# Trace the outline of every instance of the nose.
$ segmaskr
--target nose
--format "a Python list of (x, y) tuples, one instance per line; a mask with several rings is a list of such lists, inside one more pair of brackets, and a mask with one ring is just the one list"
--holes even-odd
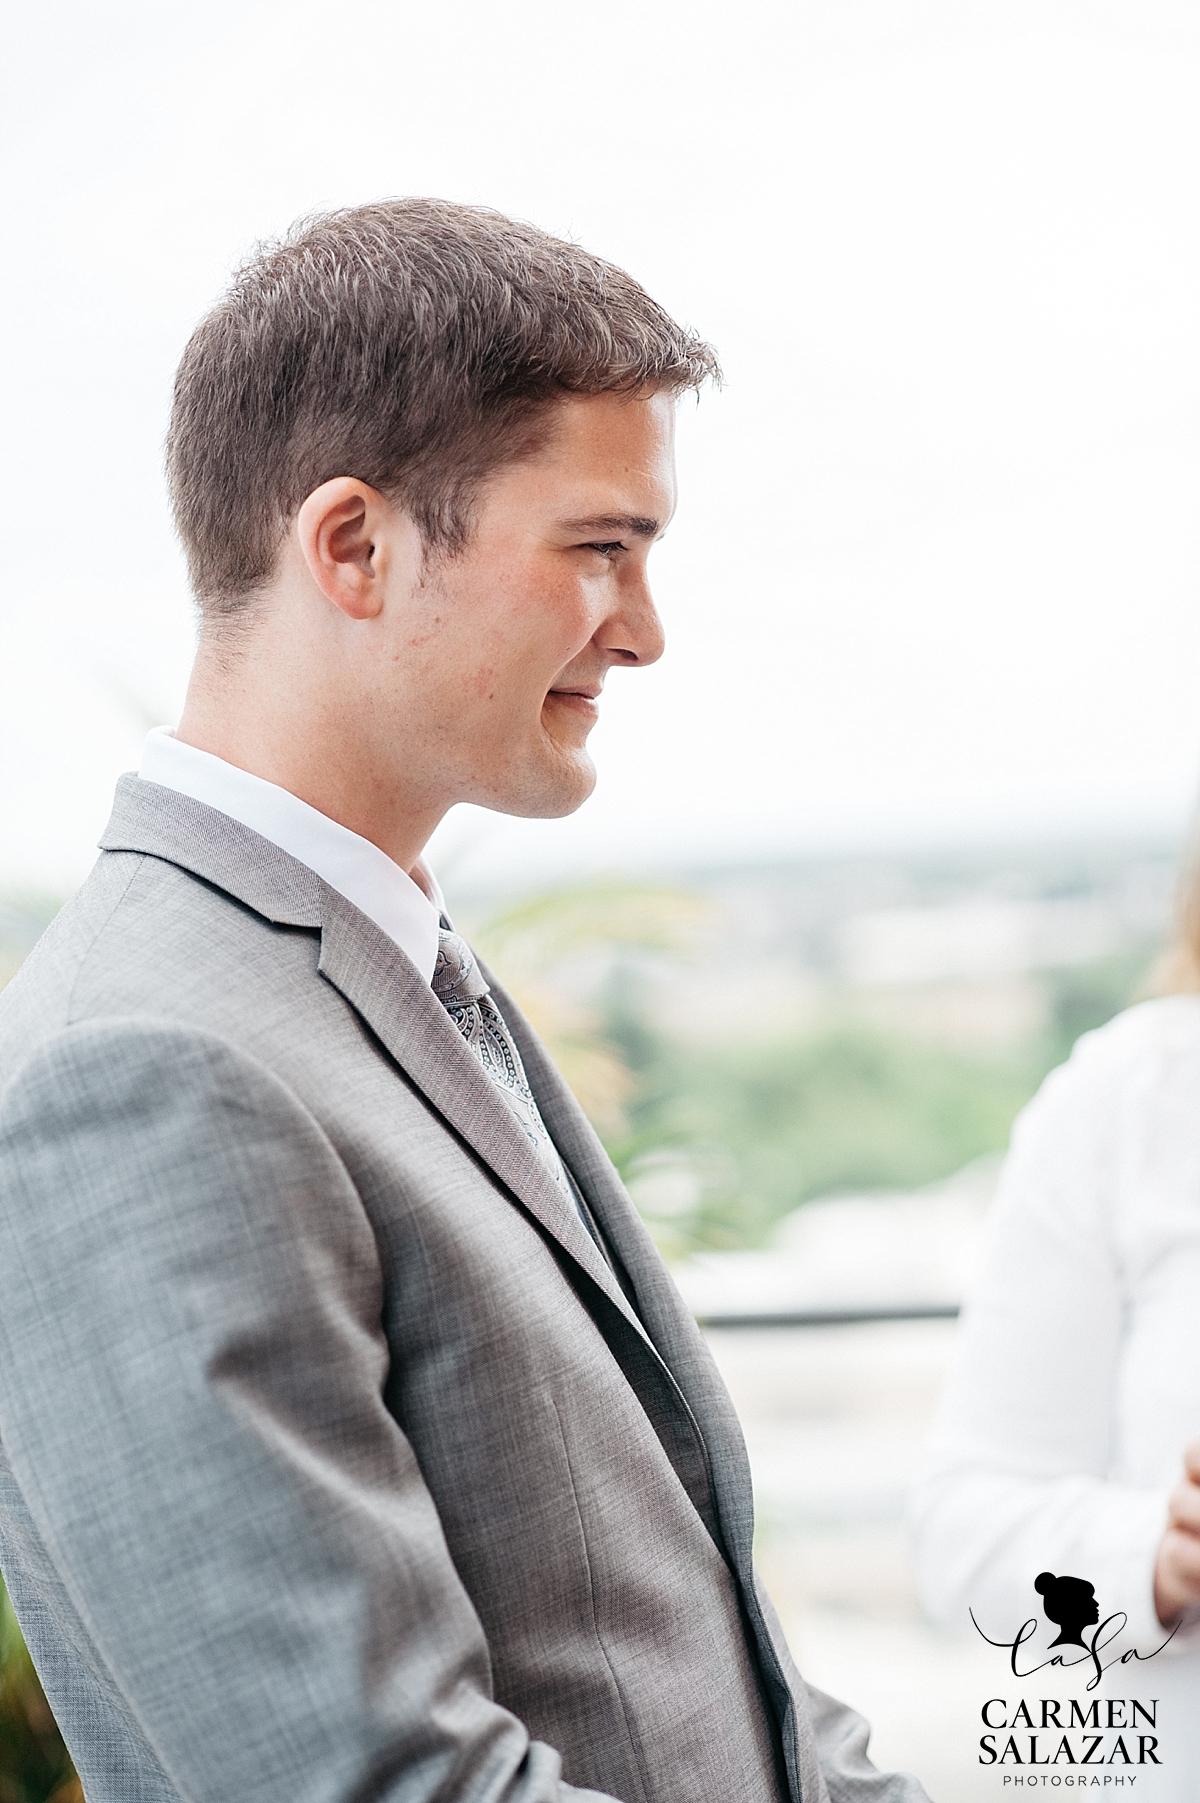
[(595, 636), (595, 643), (608, 654), (614, 663), (627, 667), (637, 667), (653, 664), (661, 657), (665, 648), (665, 635), (661, 619), (657, 611), (646, 575), (643, 570), (629, 575), (620, 586), (617, 605), (606, 618)]

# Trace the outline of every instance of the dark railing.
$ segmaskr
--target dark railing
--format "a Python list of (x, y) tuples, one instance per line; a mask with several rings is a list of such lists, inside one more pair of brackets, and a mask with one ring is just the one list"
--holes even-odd
[(888, 1305), (772, 1312), (706, 1314), (697, 1317), (700, 1327), (706, 1329), (740, 1329), (817, 1327), (867, 1323), (943, 1319), (957, 1318), (961, 1310), (959, 1304), (926, 1304), (922, 1305)]

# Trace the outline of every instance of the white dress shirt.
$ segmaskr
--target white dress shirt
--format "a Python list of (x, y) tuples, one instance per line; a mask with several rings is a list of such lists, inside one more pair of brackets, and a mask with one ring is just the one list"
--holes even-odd
[(138, 770), (138, 777), (186, 795), (235, 819), (308, 867), (376, 923), (403, 951), (427, 982), (431, 982), (436, 960), (443, 900), (435, 879), (422, 862), (415, 866), (424, 888), (374, 844), (325, 815), (281, 787), (177, 740), (169, 727), (159, 727), (148, 734)]
[[(914, 1503), (919, 1587), (932, 1616), (971, 1632), (967, 1609), (995, 1636), (1042, 1612), (1032, 1581), (1044, 1569), (1092, 1581), (1102, 1620), (1119, 1608), (1130, 1620), (1119, 1646), (1151, 1650), (1166, 1637), (1153, 1608), (1153, 1573), (1171, 1488), (1179, 1481), (1184, 1444), (1200, 1435), (1200, 996), (1179, 996), (1141, 1004), (1080, 1041), (1067, 1064), (1050, 1075), (1015, 1127), (982, 1278), (964, 1314), (958, 1369), (943, 1401)], [(1157, 1799), (1200, 1799), (1200, 1645), (1191, 1626), (1150, 1663), (1115, 1666), (1105, 1674), (1105, 1693), (1160, 1698), (1164, 1764), (1139, 1776), (1137, 1795)], [(1042, 1672), (1038, 1695), (1071, 1693), (1065, 1672)], [(1004, 1693), (1004, 1654), (998, 1653), (997, 1695)]]

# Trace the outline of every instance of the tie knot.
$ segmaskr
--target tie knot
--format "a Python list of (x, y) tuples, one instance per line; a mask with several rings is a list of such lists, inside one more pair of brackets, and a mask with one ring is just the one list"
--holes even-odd
[(469, 947), (463, 938), (449, 929), (443, 928), (439, 930), (439, 946), (432, 979), (432, 989), (444, 1006), (469, 1004), (478, 1000), (489, 993), (489, 988)]

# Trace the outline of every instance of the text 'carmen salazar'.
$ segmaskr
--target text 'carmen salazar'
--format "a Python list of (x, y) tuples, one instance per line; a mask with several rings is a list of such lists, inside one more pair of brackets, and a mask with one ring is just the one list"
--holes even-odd
[(980, 1764), (1027, 1766), (1140, 1766), (1162, 1764), (1156, 1752), (1158, 1738), (1152, 1731), (1157, 1727), (1157, 1699), (1094, 1698), (1084, 1705), (1076, 1699), (1043, 1698), (1033, 1702), (1020, 1700), (1011, 1711), (1005, 1698), (990, 1698), (981, 1712), (987, 1732), (980, 1738)]

